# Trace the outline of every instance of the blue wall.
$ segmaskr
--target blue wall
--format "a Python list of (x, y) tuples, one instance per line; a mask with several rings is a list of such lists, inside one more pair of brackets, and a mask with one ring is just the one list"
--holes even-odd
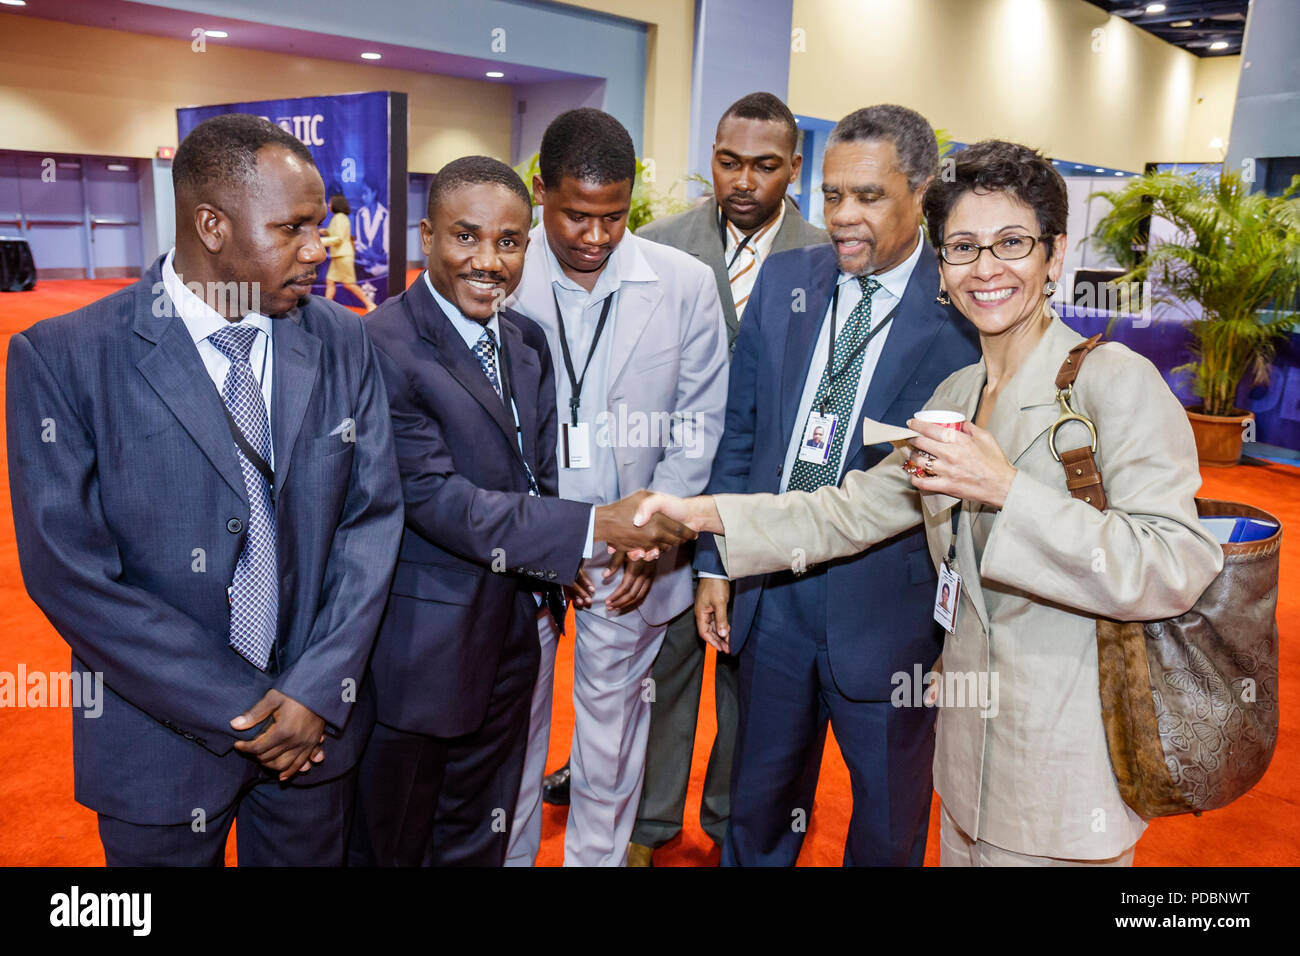
[(718, 120), (727, 107), (747, 93), (766, 91), (787, 101), (793, 0), (696, 0), (695, 37), (692, 84), (691, 123), (687, 174), (698, 173), (710, 179), (712, 146)]

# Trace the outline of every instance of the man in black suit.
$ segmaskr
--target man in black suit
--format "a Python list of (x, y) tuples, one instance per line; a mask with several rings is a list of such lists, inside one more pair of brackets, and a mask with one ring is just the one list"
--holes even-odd
[(175, 156), (176, 244), (133, 285), (75, 312), (38, 323), (9, 342), (6, 391), (10, 483), (19, 556), (27, 590), (72, 649), (74, 672), (104, 675), (103, 713), (73, 724), (76, 799), (97, 813), (108, 865), (222, 865), (228, 834), (235, 819), (240, 865), (342, 865), (354, 769), (374, 715), (373, 696), (358, 692), (396, 557), (403, 513), (388, 408), (373, 350), (356, 315), (309, 293), (325, 254), (317, 229), (326, 212), (323, 181), (303, 143), (265, 119), (235, 113), (205, 120), (188, 135)]
[(366, 322), (387, 384), (406, 508), (406, 524), (391, 592), (371, 666), (379, 701), (378, 723), (363, 755), (349, 862), (358, 865), (500, 865), (504, 859), (527, 739), (529, 708), (539, 664), (538, 626), (560, 625), (565, 611), (560, 586), (575, 585), (586, 596), (592, 589), (579, 568), (599, 540), (627, 549), (633, 540), (656, 541), (668, 548), (694, 535), (675, 521), (635, 529), (629, 520), (644, 492), (603, 507), (557, 498), (555, 376), (545, 335), (530, 319), (500, 306), (520, 282), (531, 217), (531, 199), (519, 176), (498, 160), (473, 155), (451, 162), (435, 178), (419, 233), (428, 269), (407, 291), (383, 304)]

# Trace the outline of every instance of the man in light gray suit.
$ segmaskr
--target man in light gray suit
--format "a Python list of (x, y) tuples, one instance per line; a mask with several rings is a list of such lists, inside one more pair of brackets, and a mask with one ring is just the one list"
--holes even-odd
[[(773, 253), (828, 242), (827, 232), (808, 223), (785, 190), (799, 178), (802, 161), (795, 118), (786, 105), (772, 93), (758, 92), (744, 96), (725, 111), (717, 125), (712, 162), (713, 195), (708, 202), (686, 212), (656, 220), (638, 230), (637, 235), (688, 252), (712, 268), (728, 327), (729, 343), (733, 344), (751, 291), (763, 262)], [(652, 850), (674, 839), (682, 828), (705, 662), (705, 646), (692, 609), (671, 621), (652, 671), (658, 705), (653, 708), (647, 748), (645, 782), (629, 855), (629, 865), (651, 865)], [(730, 812), (729, 786), (738, 712), (737, 656), (718, 651), (714, 689), (717, 732), (709, 758), (700, 813), (701, 828), (721, 847)]]
[[(560, 496), (603, 505), (636, 490), (703, 489), (721, 434), (726, 398), (727, 335), (717, 290), (709, 269), (682, 252), (625, 233), (635, 174), (635, 151), (629, 134), (613, 117), (594, 109), (579, 109), (558, 116), (543, 137), (533, 195), (543, 207), (542, 224), (531, 233), (521, 285), (506, 304), (537, 322), (545, 331), (556, 372)], [(649, 675), (668, 622), (692, 605), (690, 553), (677, 548), (656, 561), (628, 562), (624, 552), (598, 555), (586, 564), (590, 575), (577, 594), (574, 690), (575, 720), (565, 861), (569, 865), (623, 865), (640, 797), (650, 708), (656, 696)], [(548, 746), (555, 635), (542, 633), (542, 663), (533, 703), (528, 751), (507, 864), (526, 865), (534, 860), (540, 840), (540, 785)]]

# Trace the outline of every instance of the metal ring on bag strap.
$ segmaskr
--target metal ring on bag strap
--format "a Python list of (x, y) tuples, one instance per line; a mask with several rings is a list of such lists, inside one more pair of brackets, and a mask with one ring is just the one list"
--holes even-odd
[(1091, 451), (1095, 455), (1098, 445), (1098, 437), (1096, 427), (1090, 419), (1074, 411), (1070, 403), (1073, 385), (1057, 390), (1056, 397), (1061, 409), (1061, 415), (1051, 427), (1048, 434), (1048, 445), (1054, 460), (1061, 462), (1061, 456), (1057, 451), (1055, 441), (1057, 431), (1067, 422), (1076, 421), (1086, 426), (1090, 434), (1091, 442)]

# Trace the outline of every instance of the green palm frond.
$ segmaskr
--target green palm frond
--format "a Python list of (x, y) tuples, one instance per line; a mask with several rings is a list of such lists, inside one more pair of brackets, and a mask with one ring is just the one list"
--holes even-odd
[[(1298, 319), (1295, 309), (1300, 283), (1300, 175), (1280, 197), (1252, 191), (1237, 172), (1229, 171), (1211, 184), (1187, 174), (1152, 173), (1129, 181), (1120, 190), (1093, 194), (1110, 202), (1111, 210), (1099, 221), (1091, 237), (1094, 247), (1109, 255), (1128, 272), (1118, 283), (1147, 282), (1156, 290), (1156, 301), (1200, 303), (1202, 314), (1188, 323), (1193, 339), (1193, 361), (1178, 369), (1193, 372), (1193, 387), (1208, 414), (1230, 415), (1238, 387), (1248, 375), (1253, 383), (1267, 382), (1277, 344)], [(1167, 220), (1176, 230), (1172, 239), (1149, 244), (1144, 231), (1152, 216)]]

